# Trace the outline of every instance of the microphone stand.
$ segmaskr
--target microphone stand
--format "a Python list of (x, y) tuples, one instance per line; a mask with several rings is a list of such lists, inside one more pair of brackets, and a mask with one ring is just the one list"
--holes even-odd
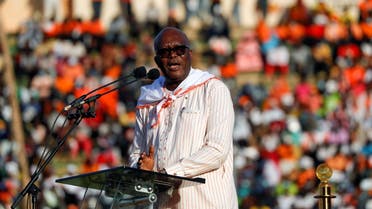
[[(11, 209), (16, 209), (23, 197), (27, 194), (32, 195), (32, 204), (31, 208), (36, 209), (37, 197), (38, 193), (41, 191), (35, 184), (41, 174), (52, 159), (65, 142), (72, 131), (79, 125), (83, 118), (91, 118), (95, 117), (95, 113), (92, 107), (91, 108), (91, 103), (93, 103), (102, 96), (112, 92), (122, 87), (122, 86), (132, 84), (140, 79), (135, 78), (134, 80), (129, 81), (124, 84), (120, 85), (117, 87), (109, 90), (101, 94), (97, 94), (91, 97), (84, 99), (88, 95), (98, 90), (117, 82), (119, 81), (115, 81), (107, 84), (92, 91), (87, 94), (80, 97), (77, 100), (73, 101), (67, 110), (66, 109), (63, 111), (67, 112), (67, 119), (70, 120), (75, 119), (72, 125), (67, 131), (65, 135), (58, 141), (56, 147), (54, 147), (50, 153), (46, 158), (44, 163), (42, 163), (38, 170), (37, 168), (31, 177), (29, 182), (24, 189), (20, 192), (11, 206)], [(68, 109), (76, 107), (75, 113), (69, 113)], [(88, 104), (89, 108), (85, 113), (83, 106), (84, 104)]]
[(32, 209), (36, 209), (36, 205), (38, 192), (40, 192), (40, 190), (35, 184), (40, 175), (44, 170), (45, 168), (49, 163), (55, 155), (57, 152), (62, 146), (66, 140), (68, 135), (77, 127), (83, 118), (84, 117), (78, 117), (73, 123), (70, 129), (68, 129), (65, 135), (57, 142), (57, 146), (55, 147), (54, 148), (46, 158), (44, 163), (42, 163), (40, 168), (37, 171), (36, 169), (34, 173), (31, 177), (31, 179), (29, 182), (16, 198), (14, 202), (11, 206), (12, 209), (15, 209), (18, 205), (23, 197), (27, 194), (30, 194), (32, 197)]
[[(82, 116), (85, 118), (93, 118), (95, 117), (94, 106), (92, 108), (91, 104), (95, 104), (95, 101), (99, 99), (99, 98), (103, 96), (119, 89), (123, 86), (132, 84), (133, 83), (137, 81), (138, 81), (138, 79), (134, 79), (132, 80), (127, 82), (118, 86), (118, 87), (113, 88), (102, 93), (99, 93), (90, 97), (87, 98), (78, 103), (75, 103), (74, 106), (70, 106), (73, 107), (77, 107), (77, 109), (74, 114), (69, 112), (67, 116), (70, 119), (74, 119), (79, 117)], [(83, 107), (84, 103), (88, 105), (88, 108), (85, 112)]]

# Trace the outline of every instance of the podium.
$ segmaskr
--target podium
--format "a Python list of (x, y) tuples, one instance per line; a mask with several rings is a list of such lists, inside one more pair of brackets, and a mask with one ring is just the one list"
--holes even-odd
[(106, 196), (113, 198), (113, 202), (112, 204), (113, 208), (121, 208), (128, 205), (142, 205), (154, 203), (156, 202), (159, 194), (164, 193), (172, 194), (173, 190), (182, 187), (194, 186), (205, 183), (205, 178), (189, 178), (159, 173), (158, 172), (148, 171), (130, 167), (122, 166), (121, 167), (117, 167), (79, 175), (56, 179), (56, 183), (66, 184), (85, 188), (86, 190), (91, 189), (99, 190), (104, 192)]

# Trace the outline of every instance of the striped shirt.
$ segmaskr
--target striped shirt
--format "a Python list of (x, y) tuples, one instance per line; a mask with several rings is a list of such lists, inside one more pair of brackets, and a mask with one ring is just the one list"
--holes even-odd
[[(237, 209), (238, 205), (233, 174), (233, 158), (232, 133), (234, 121), (234, 112), (229, 90), (223, 82), (217, 79), (209, 79), (209, 80), (181, 96), (174, 99), (171, 104), (162, 110), (160, 115), (157, 115), (156, 105), (150, 105), (137, 109), (135, 138), (130, 156), (130, 165), (134, 167), (138, 161), (140, 153), (144, 151), (148, 152), (150, 145), (155, 146), (155, 163), (154, 170), (160, 170), (165, 168), (168, 174), (186, 177), (198, 177), (205, 178), (206, 183), (195, 186), (183, 187), (177, 190), (179, 197), (166, 201), (159, 197), (158, 201), (162, 208), (197, 209)], [(159, 122), (157, 126), (151, 126), (155, 119)]]

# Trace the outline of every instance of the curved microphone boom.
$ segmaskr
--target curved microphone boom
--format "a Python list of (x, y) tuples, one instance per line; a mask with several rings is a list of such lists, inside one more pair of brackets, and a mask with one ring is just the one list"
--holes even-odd
[[(144, 66), (140, 66), (140, 67), (135, 68), (129, 75), (121, 77), (118, 79), (99, 87), (93, 90), (88, 93), (83, 95), (76, 99), (68, 105), (64, 107), (64, 111), (68, 111), (70, 109), (81, 105), (87, 103), (87, 101), (85, 98), (89, 95), (101, 89), (111, 85), (115, 83), (120, 82), (131, 77), (133, 77), (136, 79), (133, 81), (144, 78), (147, 76), (146, 68)], [(87, 98), (90, 100), (92, 100), (92, 98)], [(99, 97), (94, 97), (97, 98)]]

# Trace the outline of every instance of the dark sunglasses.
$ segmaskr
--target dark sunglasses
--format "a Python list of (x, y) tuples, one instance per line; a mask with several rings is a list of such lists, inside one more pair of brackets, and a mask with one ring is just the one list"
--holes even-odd
[(181, 45), (171, 48), (164, 48), (157, 50), (156, 54), (160, 57), (163, 58), (167, 58), (171, 55), (172, 51), (173, 53), (174, 51), (177, 56), (181, 56), (185, 55), (186, 51), (189, 50), (189, 47), (185, 45)]

